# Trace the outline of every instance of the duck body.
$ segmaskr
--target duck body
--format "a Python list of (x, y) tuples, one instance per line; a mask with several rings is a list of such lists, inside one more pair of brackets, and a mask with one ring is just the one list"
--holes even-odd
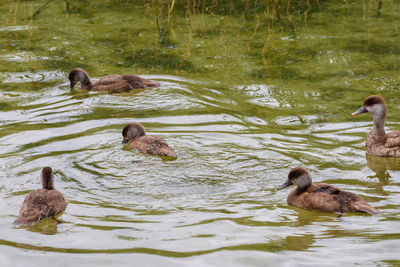
[(364, 212), (372, 214), (377, 214), (378, 212), (373, 208), (361, 197), (351, 192), (345, 191), (332, 185), (323, 183), (313, 184), (307, 188), (307, 190), (303, 192), (299, 191), (297, 187), (291, 191), (287, 198), (287, 203), (290, 205), (306, 209), (329, 212)]
[(366, 147), (367, 153), (373, 156), (386, 157), (400, 157), (400, 131), (398, 130), (387, 133), (382, 133), (377, 129), (374, 126), (370, 131), (366, 139)]
[(149, 80), (135, 75), (109, 75), (102, 78), (98, 81), (96, 83), (92, 83), (89, 76), (86, 71), (80, 68), (74, 68), (69, 72), (70, 88), (72, 89), (78, 81), (81, 83), (81, 88), (88, 90), (95, 91), (107, 91), (113, 93), (127, 92), (136, 89), (151, 87), (156, 87), (160, 85), (155, 82)]
[(129, 124), (125, 126), (122, 132), (123, 138), (122, 144), (128, 143), (132, 148), (136, 149), (145, 154), (173, 157), (177, 157), (177, 155), (173, 148), (169, 146), (167, 142), (162, 138), (158, 136), (154, 135), (146, 135), (144, 127), (139, 123), (135, 122)]
[(44, 189), (38, 189), (31, 192), (25, 199), (21, 207), (19, 216), (15, 222), (15, 224), (29, 225), (34, 224), (47, 217), (54, 217), (61, 212), (65, 211), (67, 204), (61, 192), (55, 189), (50, 190)]
[(55, 216), (64, 211), (67, 207), (67, 203), (64, 197), (61, 192), (54, 188), (53, 181), (53, 176), (52, 171), (50, 167), (45, 167), (42, 171), (42, 180), (43, 188), (35, 190), (29, 193), (25, 199), (20, 209), (19, 216), (14, 223), (24, 225), (30, 225), (34, 224), (47, 217), (53, 217), (55, 220)]
[(158, 136), (151, 135), (147, 135), (135, 139), (130, 142), (130, 146), (142, 152), (142, 153), (155, 155), (166, 156), (176, 157), (177, 155), (173, 149), (169, 146), (165, 140)]
[(379, 96), (373, 96), (369, 97), (365, 99), (362, 107), (351, 115), (358, 115), (364, 113), (371, 113), (373, 117), (374, 124), (368, 135), (366, 139), (366, 147), (367, 153), (373, 156), (386, 157), (400, 157), (400, 131), (393, 131), (389, 133), (385, 133), (384, 126), (386, 118), (386, 104), (383, 98)]
[(282, 189), (291, 185), (297, 185), (289, 194), (287, 198), (287, 203), (290, 205), (305, 209), (329, 212), (362, 212), (372, 214), (379, 214), (379, 211), (374, 208), (360, 196), (354, 193), (343, 190), (335, 186), (326, 183), (312, 184), (311, 175), (305, 168), (298, 167), (291, 170), (288, 177), (288, 180), (277, 189)]

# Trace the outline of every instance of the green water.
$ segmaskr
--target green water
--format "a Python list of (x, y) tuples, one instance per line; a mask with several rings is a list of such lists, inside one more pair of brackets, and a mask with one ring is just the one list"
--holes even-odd
[[(384, 1), (380, 9), (376, 1), (176, 1), (172, 7), (173, 1), (93, 1), (89, 5), (79, 1), (42, 1), (0, 1), (0, 229), (0, 260), (3, 266), (43, 266), (52, 263), (58, 266), (126, 266), (134, 263), (138, 266), (292, 266), (369, 265), (400, 266), (400, 160), (365, 156), (364, 140), (373, 121), (369, 114), (351, 117), (351, 113), (360, 107), (364, 98), (372, 94), (382, 95), (388, 103), (387, 130), (399, 129), (400, 67), (400, 1)], [(345, 213), (342, 221), (334, 214), (303, 210), (286, 205), (288, 190), (276, 191), (294, 166), (306, 166), (312, 173), (314, 182), (327, 182), (361, 195), (382, 212), (380, 216)], [(57, 187), (70, 203), (60, 218), (65, 222), (58, 225), (50, 218), (30, 228), (15, 227), (12, 223), (26, 194), (40, 186), (39, 176), (41, 168), (48, 165), (54, 169)], [(72, 67), (83, 67), (94, 79), (110, 74), (138, 74), (161, 83), (160, 87), (113, 95), (69, 88), (67, 74)], [(170, 161), (141, 154), (121, 146), (123, 125), (132, 121), (140, 121), (149, 132), (164, 137), (179, 154), (178, 159)]]

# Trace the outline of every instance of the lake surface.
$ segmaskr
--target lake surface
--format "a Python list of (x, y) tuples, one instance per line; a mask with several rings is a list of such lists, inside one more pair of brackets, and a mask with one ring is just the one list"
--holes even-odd
[[(350, 117), (368, 95), (380, 94), (388, 104), (387, 130), (399, 129), (400, 69), (400, 1), (384, 1), (380, 8), (377, 1), (201, 1), (192, 1), (94, 1), (88, 5), (81, 1), (0, 1), (0, 216), (0, 260), (3, 266), (42, 266), (50, 264), (68, 266), (125, 266), (133, 263), (138, 266), (328, 266), (333, 265), (400, 266), (400, 160), (366, 156), (364, 142), (372, 123), (370, 114)], [(290, 190), (276, 190), (295, 166), (303, 166), (309, 169), (315, 182), (326, 182), (361, 195), (383, 213), (379, 217), (359, 213), (345, 213), (340, 221), (335, 214), (297, 209), (286, 204), (286, 197)], [(40, 169), (50, 165), (55, 173), (55, 184), (69, 202), (67, 209), (60, 217), (62, 224), (47, 218), (31, 228), (13, 226), (23, 199), (30, 191), (40, 187)], [(69, 88), (68, 71), (75, 67), (85, 68), (94, 80), (109, 74), (137, 74), (159, 82), (162, 86), (119, 94), (108, 94)], [(148, 132), (162, 136), (180, 154), (176, 161), (145, 155), (121, 145), (123, 126), (132, 120), (142, 123)]]

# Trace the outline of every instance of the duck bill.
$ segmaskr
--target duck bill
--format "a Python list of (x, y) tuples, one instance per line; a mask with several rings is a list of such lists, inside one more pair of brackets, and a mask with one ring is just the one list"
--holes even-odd
[(368, 111), (364, 105), (363, 107), (362, 107), (358, 110), (350, 115), (354, 116), (357, 115), (364, 113), (367, 113)]
[(278, 190), (280, 190), (287, 187), (292, 185), (291, 181), (288, 179), (283, 183), (283, 184), (278, 187)]
[(73, 89), (76, 83), (71, 82), (70, 85), (70, 89)]
[(129, 139), (124, 138), (122, 141), (122, 144), (125, 144), (129, 142)]

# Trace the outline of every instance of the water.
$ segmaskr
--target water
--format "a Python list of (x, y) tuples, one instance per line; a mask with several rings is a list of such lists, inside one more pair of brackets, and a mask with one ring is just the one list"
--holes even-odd
[[(332, 1), (301, 3), (239, 2), (213, 3), (205, 1), (177, 3), (172, 7), (168, 1), (102, 1), (87, 5), (71, 2), (67, 11), (65, 2), (53, 1), (41, 8), (44, 3), (24, 1), (2, 1), (0, 22), (0, 195), (0, 259), (4, 266), (41, 266), (53, 261), (56, 265), (123, 266), (134, 262), (139, 266), (198, 266), (221, 265), (239, 266), (380, 265), (396, 266), (400, 264), (399, 200), (400, 188), (400, 160), (365, 156), (364, 140), (373, 120), (369, 114), (353, 117), (349, 115), (360, 107), (364, 98), (372, 94), (382, 95), (388, 103), (387, 130), (400, 129), (398, 111), (400, 68), (398, 61), (400, 25), (400, 3), (384, 2), (379, 12), (376, 0), (349, 3)], [(381, 216), (346, 213), (340, 221), (335, 214), (309, 211), (287, 206), (286, 199), (289, 190), (276, 191), (294, 166), (305, 166), (312, 172), (314, 181), (330, 183), (361, 195), (382, 212)], [(57, 187), (70, 203), (61, 218), (65, 223), (57, 225), (49, 218), (27, 229), (12, 225), (25, 195), (40, 186), (39, 176), (41, 168), (48, 165), (54, 169)], [(67, 74), (72, 67), (84, 67), (94, 79), (110, 74), (138, 74), (161, 83), (160, 87), (113, 95), (69, 88)], [(177, 160), (169, 160), (140, 154), (121, 145), (123, 125), (132, 121), (140, 121), (149, 132), (164, 137), (180, 155)]]

